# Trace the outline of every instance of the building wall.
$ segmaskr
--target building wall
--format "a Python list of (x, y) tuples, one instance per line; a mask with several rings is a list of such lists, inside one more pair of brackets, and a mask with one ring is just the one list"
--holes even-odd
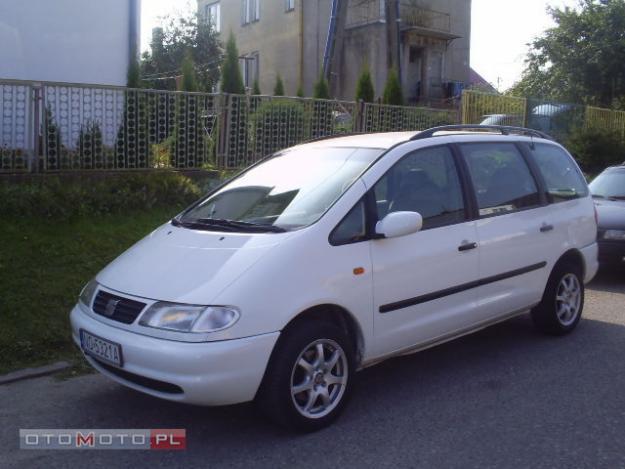
[[(285, 0), (260, 0), (260, 21), (242, 26), (241, 18), (242, 0), (221, 0), (221, 29), (223, 40), (232, 31), (236, 38), (240, 54), (246, 57), (258, 52), (261, 90), (264, 94), (272, 94), (278, 71), (282, 75), (287, 94), (294, 95), (301, 82), (307, 97), (312, 95), (314, 83), (320, 76), (327, 39), (332, 0), (295, 0), (295, 11), (285, 13)], [(347, 28), (343, 37), (343, 45), (338, 64), (333, 71), (332, 79), (339, 81), (337, 98), (354, 99), (357, 78), (365, 63), (370, 67), (377, 96), (382, 95), (388, 72), (389, 51), (387, 44), (387, 24), (383, 17), (378, 17), (384, 10), (384, 2), (380, 0), (348, 0), (355, 6), (348, 12), (348, 22), (359, 23), (354, 27)], [(448, 42), (438, 39), (438, 47), (427, 51), (424, 60), (427, 71), (433, 66), (436, 57), (442, 57), (442, 80), (467, 82), (469, 78), (471, 18), (471, 0), (417, 0), (415, 6), (449, 15), (450, 21), (448, 34), (461, 37)], [(198, 0), (199, 11), (204, 11), (205, 6), (216, 0)], [(402, 50), (402, 69), (409, 57), (409, 47)], [(403, 72), (402, 79), (410, 79)]]
[[(136, 2), (138, 12), (140, 0), (108, 0), (99, 2), (80, 0), (27, 0), (11, 1), (0, 1), (0, 78), (114, 85), (126, 85), (131, 45), (130, 2)], [(135, 45), (139, 39), (139, 17), (134, 21)]]
[[(221, 0), (221, 31), (222, 39), (225, 43), (231, 31), (235, 36), (240, 55), (247, 56), (258, 53), (259, 61), (259, 82), (262, 94), (272, 94), (276, 81), (277, 73), (280, 73), (285, 85), (286, 94), (291, 95), (295, 94), (300, 83), (300, 61), (302, 45), (300, 31), (301, 11), (301, 3), (308, 0), (297, 0), (294, 11), (285, 12), (285, 0), (260, 0), (260, 21), (253, 22), (245, 25), (242, 24), (242, 0)], [(204, 6), (215, 0), (198, 0), (199, 10), (204, 12)]]
[(332, 0), (301, 0), (303, 7), (304, 19), (303, 23), (304, 27), (303, 79), (303, 83), (304, 91), (306, 96), (312, 96), (314, 84), (318, 79), (322, 71), (324, 57), (331, 13)]
[(446, 56), (446, 79), (468, 83), (470, 70), (470, 48), (471, 26), (471, 0), (438, 0), (436, 7), (443, 11), (451, 13), (451, 32), (461, 37), (453, 41), (448, 48)]

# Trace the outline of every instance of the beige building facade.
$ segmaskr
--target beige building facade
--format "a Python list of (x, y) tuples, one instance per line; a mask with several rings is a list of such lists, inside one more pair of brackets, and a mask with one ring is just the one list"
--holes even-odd
[(257, 78), (263, 94), (272, 94), (278, 73), (283, 78), (287, 95), (294, 95), (301, 84), (306, 96), (311, 96), (314, 84), (324, 70), (324, 56), (333, 97), (354, 100), (357, 79), (363, 67), (368, 66), (371, 71), (377, 96), (382, 95), (389, 69), (394, 68), (399, 71), (406, 100), (413, 103), (443, 100), (454, 96), (469, 79), (470, 67), (471, 0), (198, 0), (199, 12), (217, 27), (225, 40), (231, 31), (235, 36), (239, 50), (241, 67), (246, 85), (250, 87)]

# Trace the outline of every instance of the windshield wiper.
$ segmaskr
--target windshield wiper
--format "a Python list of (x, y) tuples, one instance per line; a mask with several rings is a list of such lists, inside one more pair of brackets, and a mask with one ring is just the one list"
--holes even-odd
[(268, 232), (281, 233), (288, 231), (286, 229), (272, 225), (257, 224), (253, 223), (223, 219), (201, 218), (199, 219), (193, 219), (188, 221), (182, 220), (178, 220), (183, 226), (192, 225), (195, 227), (203, 228), (210, 227), (217, 227), (225, 229), (228, 231)]

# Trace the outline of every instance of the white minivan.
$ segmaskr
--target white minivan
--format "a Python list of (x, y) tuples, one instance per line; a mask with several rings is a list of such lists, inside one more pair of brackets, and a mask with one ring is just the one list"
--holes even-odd
[(126, 251), (87, 284), (71, 314), (73, 339), (95, 370), (122, 384), (163, 399), (201, 405), (224, 405), (256, 400), (262, 410), (282, 425), (301, 430), (315, 430), (333, 421), (345, 406), (356, 371), (390, 357), (424, 349), (529, 311), (538, 329), (558, 336), (573, 331), (581, 317), (585, 285), (598, 271), (595, 210), (583, 174), (565, 149), (540, 132), (508, 127), (448, 126), (422, 132), (343, 136), (299, 145), (271, 156), (228, 181)]

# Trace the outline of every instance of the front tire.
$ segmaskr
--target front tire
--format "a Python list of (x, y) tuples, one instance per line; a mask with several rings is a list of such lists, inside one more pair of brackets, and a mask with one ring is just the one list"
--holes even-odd
[(541, 303), (532, 310), (532, 318), (536, 327), (543, 332), (553, 335), (564, 335), (573, 331), (581, 318), (584, 304), (584, 286), (582, 269), (573, 263), (563, 263), (556, 266), (549, 279)]
[(354, 354), (352, 342), (345, 332), (334, 324), (320, 320), (306, 320), (295, 324), (284, 332), (273, 353), (256, 401), (262, 412), (275, 422), (291, 430), (307, 432), (319, 430), (333, 422), (343, 410), (349, 397), (354, 367)]

